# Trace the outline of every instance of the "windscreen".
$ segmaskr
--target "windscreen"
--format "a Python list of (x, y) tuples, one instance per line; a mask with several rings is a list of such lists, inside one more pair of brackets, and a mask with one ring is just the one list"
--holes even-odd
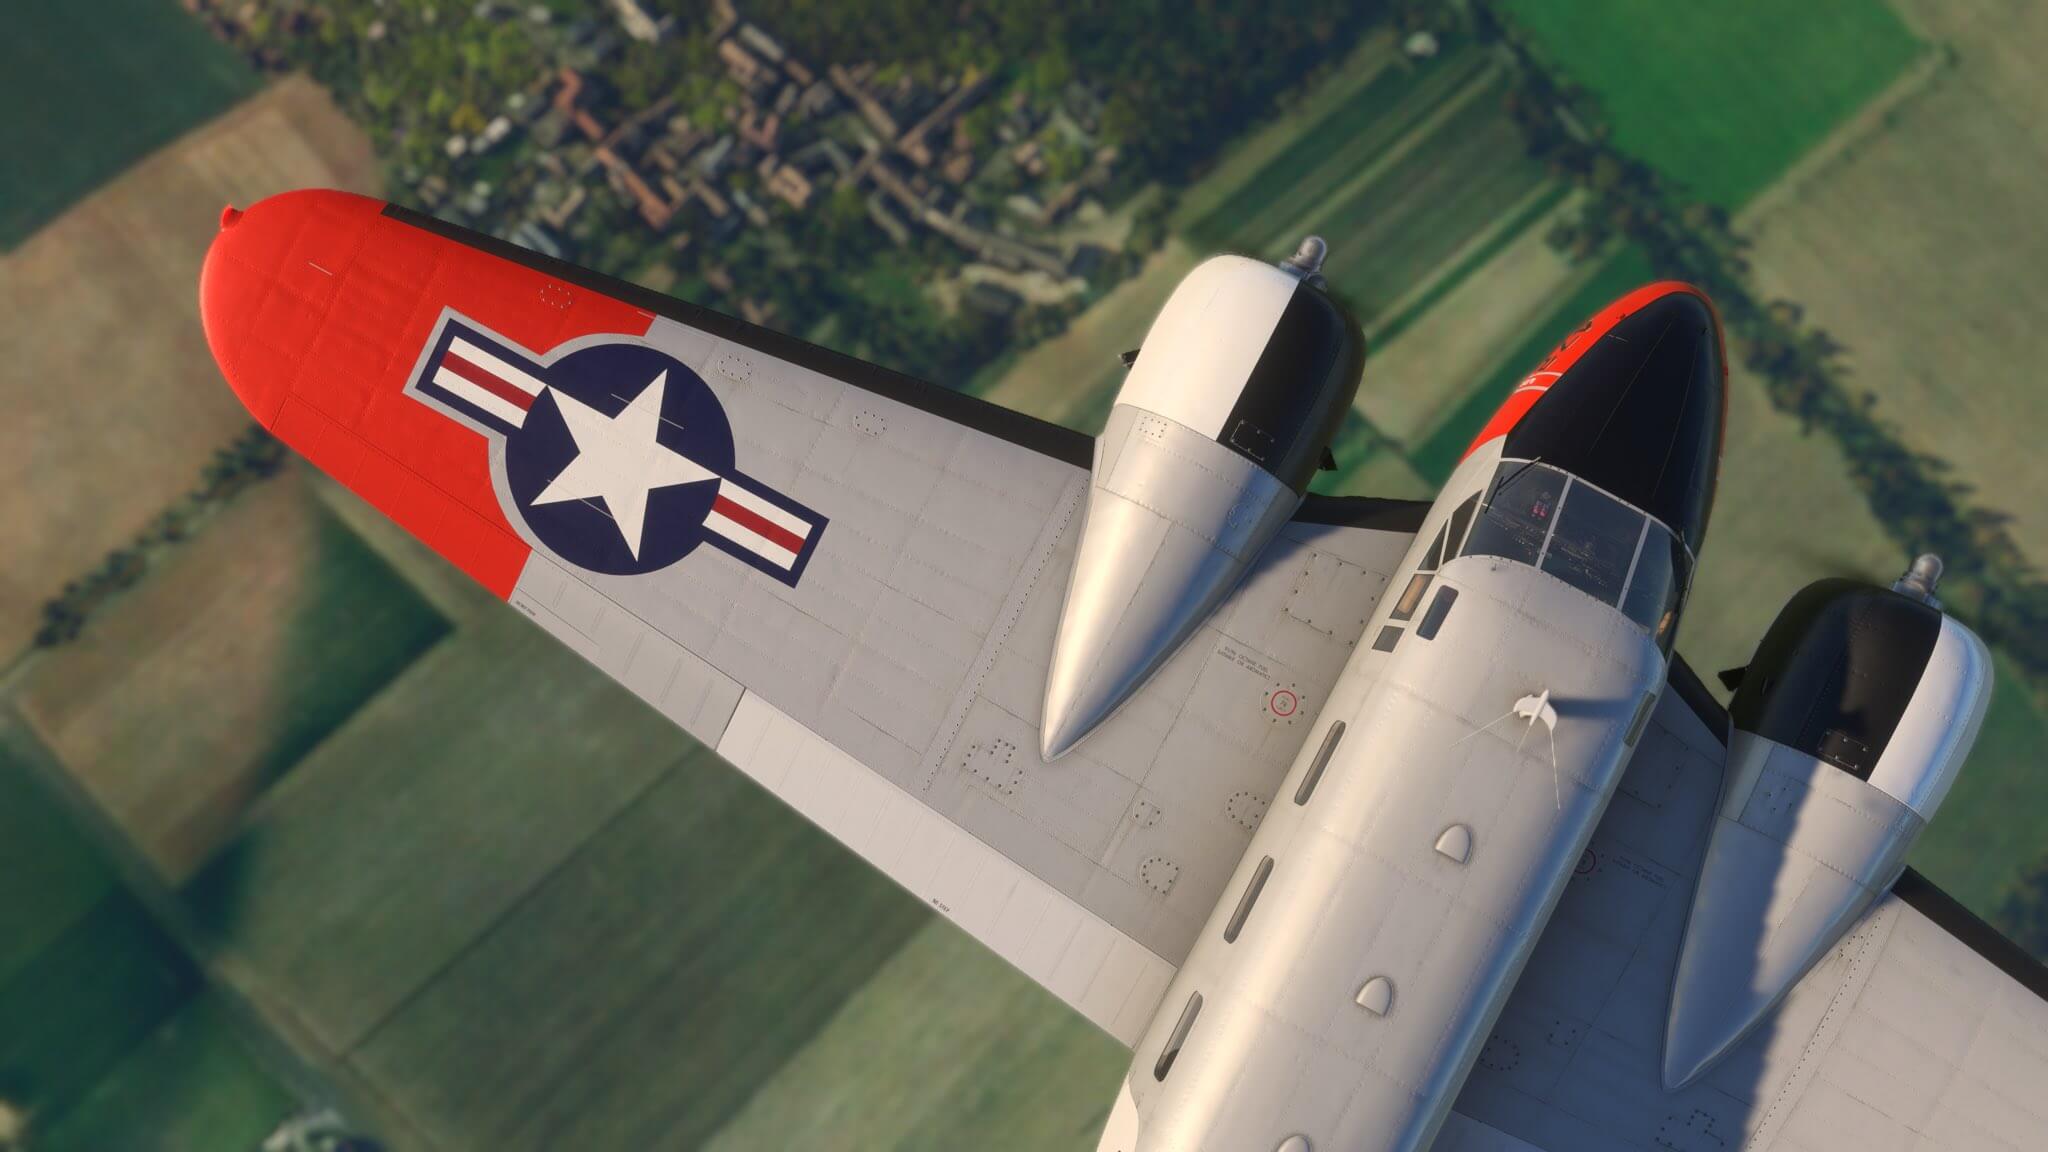
[(1489, 555), (1529, 564), (1618, 609), (1668, 651), (1691, 564), (1683, 545), (1659, 522), (1592, 485), (1535, 461), (1503, 461), (1460, 555)]

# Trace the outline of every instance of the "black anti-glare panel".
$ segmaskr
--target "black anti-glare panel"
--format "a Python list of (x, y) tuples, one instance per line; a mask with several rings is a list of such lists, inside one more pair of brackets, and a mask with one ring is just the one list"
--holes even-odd
[(1647, 511), (1672, 529), (1698, 555), (1717, 479), (1724, 386), (1714, 317), (1704, 300), (1688, 292), (1674, 292), (1660, 297), (1618, 322), (1561, 376), (1508, 434), (1503, 453), (1510, 459), (1535, 459), (1586, 480)]
[(1729, 707), (1734, 726), (1826, 761), (1867, 780), (1910, 702), (1940, 633), (1941, 613), (1923, 602), (1889, 590), (1846, 579), (1821, 580), (1794, 595), (1766, 633)]

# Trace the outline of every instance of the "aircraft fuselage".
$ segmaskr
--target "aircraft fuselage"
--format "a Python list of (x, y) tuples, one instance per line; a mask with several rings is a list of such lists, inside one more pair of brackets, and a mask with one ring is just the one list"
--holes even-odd
[(1711, 495), (1721, 416), (1719, 336), (1702, 298), (1681, 286), (1660, 285), (1631, 296), (1581, 330), (1516, 393), (1443, 489), (1142, 1041), (1100, 1145), (1103, 1152), (1200, 1152), (1225, 1149), (1404, 1152), (1429, 1148), (1591, 838), (1666, 683), (1669, 647)]

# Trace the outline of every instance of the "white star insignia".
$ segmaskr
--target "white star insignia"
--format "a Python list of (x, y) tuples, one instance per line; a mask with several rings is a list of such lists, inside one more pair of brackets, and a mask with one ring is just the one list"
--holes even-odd
[(550, 390), (579, 453), (532, 502), (538, 504), (600, 498), (632, 555), (638, 559), (649, 495), (653, 489), (716, 480), (716, 474), (658, 442), (657, 434), (667, 373), (663, 371), (616, 416), (607, 416), (557, 389)]

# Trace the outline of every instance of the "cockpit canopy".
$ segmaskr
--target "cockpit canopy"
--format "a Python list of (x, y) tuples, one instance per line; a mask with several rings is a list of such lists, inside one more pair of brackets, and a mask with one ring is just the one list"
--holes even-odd
[[(1488, 489), (1471, 499), (1480, 503), (1466, 539), (1445, 541), (1441, 547), (1456, 554), (1496, 556), (1531, 565), (1620, 610), (1668, 652), (1692, 568), (1692, 557), (1684, 545), (1663, 523), (1584, 480), (1531, 460), (1502, 461)], [(1471, 501), (1451, 518), (1450, 526), (1462, 529), (1473, 505)]]
[(1502, 457), (1544, 461), (1639, 507), (1673, 531), (1695, 555), (1701, 547), (1718, 475), (1726, 392), (1718, 324), (1705, 297), (1690, 289), (1665, 292), (1613, 324), (1578, 356), (1506, 435)]

